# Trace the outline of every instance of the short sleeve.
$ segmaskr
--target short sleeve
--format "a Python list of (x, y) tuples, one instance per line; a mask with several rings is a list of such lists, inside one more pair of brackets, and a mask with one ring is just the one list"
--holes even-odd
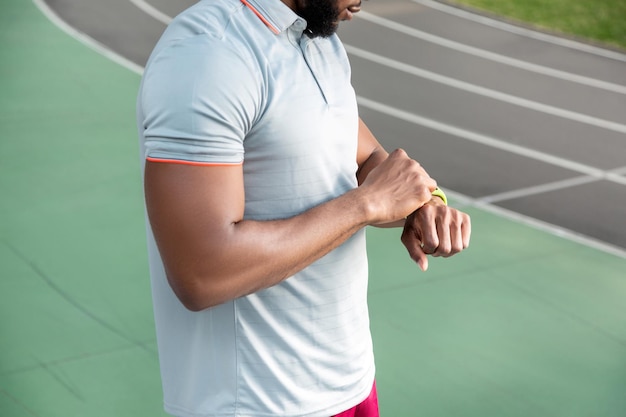
[(226, 45), (221, 39), (204, 34), (196, 36), (167, 45), (152, 57), (144, 73), (139, 98), (142, 111), (139, 122), (143, 131), (145, 158), (203, 163), (232, 164), (242, 163), (244, 156), (243, 141), (260, 111), (263, 87), (262, 80), (251, 59), (246, 60), (232, 45)]

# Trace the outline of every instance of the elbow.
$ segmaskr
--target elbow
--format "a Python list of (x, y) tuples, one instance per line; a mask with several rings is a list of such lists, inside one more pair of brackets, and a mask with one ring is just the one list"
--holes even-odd
[(217, 291), (207, 288), (206, 284), (199, 280), (195, 279), (187, 279), (183, 280), (179, 278), (175, 278), (168, 274), (168, 280), (174, 293), (183, 306), (188, 310), (192, 312), (198, 312), (221, 304), (229, 300), (217, 296)]
[(203, 302), (196, 297), (184, 296), (177, 294), (177, 296), (182, 305), (190, 312), (199, 312), (214, 306), (213, 304)]

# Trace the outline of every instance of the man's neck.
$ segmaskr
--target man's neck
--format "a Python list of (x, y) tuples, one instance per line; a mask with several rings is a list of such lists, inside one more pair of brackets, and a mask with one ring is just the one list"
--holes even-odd
[(298, 5), (298, 0), (280, 0), (296, 13), (297, 13)]

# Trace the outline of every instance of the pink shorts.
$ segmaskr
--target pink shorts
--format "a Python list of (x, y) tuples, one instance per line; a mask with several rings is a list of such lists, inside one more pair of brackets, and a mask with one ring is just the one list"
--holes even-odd
[(372, 390), (367, 398), (362, 402), (354, 407), (350, 409), (331, 417), (379, 417), (379, 411), (377, 394), (375, 381)]

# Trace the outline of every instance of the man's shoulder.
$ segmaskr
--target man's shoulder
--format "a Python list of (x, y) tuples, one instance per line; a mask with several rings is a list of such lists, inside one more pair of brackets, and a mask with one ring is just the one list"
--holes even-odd
[[(211, 1), (202, 1), (187, 9), (174, 18), (163, 33), (155, 49), (168, 45), (175, 44), (184, 44), (190, 42), (196, 42), (198, 38), (202, 39), (223, 40), (232, 20), (237, 17), (241, 10), (241, 3), (234, 0), (213, 0)], [(227, 39), (231, 40), (233, 39), (230, 35)]]
[(254, 28), (249, 26), (247, 31), (232, 30), (232, 26), (245, 26), (247, 17), (243, 11), (244, 4), (237, 0), (203, 0), (176, 16), (166, 29), (154, 49), (148, 62), (148, 66), (154, 61), (165, 56), (174, 57), (179, 60), (197, 64), (203, 62), (217, 63), (224, 56), (239, 56), (243, 62), (250, 63), (256, 59), (250, 50), (250, 44), (255, 42)]

